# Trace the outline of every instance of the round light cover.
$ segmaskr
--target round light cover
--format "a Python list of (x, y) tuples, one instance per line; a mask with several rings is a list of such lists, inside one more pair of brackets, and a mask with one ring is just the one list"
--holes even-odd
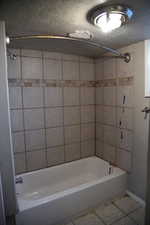
[(122, 26), (122, 25), (127, 23), (132, 16), (133, 15), (133, 11), (130, 8), (119, 5), (114, 5), (116, 6), (112, 6), (101, 8), (103, 9), (98, 9), (95, 11), (94, 12), (91, 18), (92, 22), (97, 26), (104, 32), (109, 32)]

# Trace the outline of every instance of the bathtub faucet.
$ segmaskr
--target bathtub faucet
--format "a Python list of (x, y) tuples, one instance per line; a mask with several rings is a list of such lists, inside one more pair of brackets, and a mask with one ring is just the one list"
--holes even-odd
[(113, 173), (113, 166), (111, 162), (109, 162), (108, 175), (109, 173), (109, 175)]
[(21, 183), (23, 183), (23, 179), (20, 175), (19, 177), (16, 177), (15, 182), (16, 184)]

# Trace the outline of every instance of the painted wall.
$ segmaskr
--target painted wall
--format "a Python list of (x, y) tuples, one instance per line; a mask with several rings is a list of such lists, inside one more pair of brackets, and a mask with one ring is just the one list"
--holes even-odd
[(6, 51), (5, 30), (5, 24), (4, 22), (0, 22), (0, 170), (2, 181), (3, 191), (4, 201), (6, 213), (8, 216), (13, 215), (16, 211), (16, 199), (15, 190), (14, 169), (14, 164), (12, 148), (12, 141), (10, 127), (10, 122), (9, 101), (8, 89), (7, 72), (7, 60)]
[(8, 56), (8, 66), (9, 84), (10, 102), (12, 129), (13, 144), (14, 150), (16, 174), (39, 169), (67, 162), (94, 155), (95, 153), (95, 89), (94, 85), (95, 75), (95, 68), (93, 59), (71, 55), (66, 55), (59, 53), (46, 52), (27, 50), (9, 50), (17, 55), (17, 60), (11, 60)]
[(113, 163), (125, 170), (128, 171), (128, 189), (142, 198), (145, 198), (146, 178), (147, 151), (148, 125), (148, 120), (144, 120), (144, 114), (140, 111), (146, 106), (148, 106), (148, 100), (144, 99), (144, 92), (145, 58), (145, 42), (141, 42), (119, 50), (122, 52), (130, 52), (132, 57), (131, 63), (126, 63), (119, 59), (100, 59), (96, 61), (96, 79), (97, 83), (96, 94), (96, 146), (96, 154), (104, 159)]

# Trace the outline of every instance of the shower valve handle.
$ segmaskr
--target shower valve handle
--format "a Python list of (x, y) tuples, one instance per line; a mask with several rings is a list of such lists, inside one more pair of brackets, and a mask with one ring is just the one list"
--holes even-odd
[(147, 118), (147, 114), (150, 113), (150, 108), (148, 107), (146, 107), (141, 111), (145, 113), (144, 119), (146, 119)]

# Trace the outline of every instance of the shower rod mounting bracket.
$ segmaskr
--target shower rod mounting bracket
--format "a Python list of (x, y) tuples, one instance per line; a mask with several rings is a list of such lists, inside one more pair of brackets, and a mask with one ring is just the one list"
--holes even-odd
[(131, 54), (129, 53), (125, 53), (124, 56), (124, 60), (127, 64), (128, 63), (131, 61)]
[[(10, 42), (11, 41), (20, 40), (39, 39), (50, 39), (65, 40), (76, 41), (87, 44), (88, 45), (99, 48), (101, 48), (110, 52), (115, 55), (116, 58), (125, 59), (123, 60), (127, 63), (129, 63), (131, 59), (131, 57), (130, 53), (124, 53), (124, 54), (119, 52), (119, 51), (114, 49), (101, 44), (97, 43), (96, 42), (83, 39), (79, 38), (73, 38), (68, 36), (54, 35), (26, 35), (24, 36), (13, 36), (9, 37)], [(110, 57), (112, 57), (111, 55)]]

